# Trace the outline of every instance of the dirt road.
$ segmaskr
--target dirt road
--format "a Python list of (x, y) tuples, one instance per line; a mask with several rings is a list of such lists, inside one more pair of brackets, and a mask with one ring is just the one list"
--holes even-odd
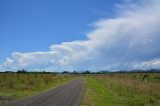
[(26, 98), (26, 99), (14, 102), (6, 106), (77, 106), (79, 102), (81, 95), (81, 94), (83, 90), (83, 80), (81, 79), (77, 79), (75, 80), (74, 80), (68, 83), (51, 90), (48, 91), (31, 97)]

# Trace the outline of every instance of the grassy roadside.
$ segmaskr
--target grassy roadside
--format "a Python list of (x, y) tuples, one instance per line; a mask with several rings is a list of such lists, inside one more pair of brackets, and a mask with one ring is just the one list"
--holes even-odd
[(81, 105), (84, 106), (107, 106), (109, 101), (105, 101), (108, 100), (108, 96), (109, 96), (107, 91), (105, 85), (104, 85), (93, 77), (86, 77), (85, 80), (85, 88), (84, 95)]
[[(43, 91), (45, 91), (60, 85), (69, 81), (73, 79), (75, 77), (69, 76), (55, 76), (47, 74), (43, 75), (36, 75), (36, 78), (35, 75), (28, 75), (30, 76), (21, 74), (18, 77), (14, 75), (13, 74), (10, 79), (9, 74), (8, 76), (7, 74), (5, 80), (1, 77), (3, 76), (1, 74), (0, 87), (0, 104), (5, 104), (14, 100), (21, 99), (25, 97), (33, 95), (39, 93)], [(10, 80), (11, 78), (12, 80)]]
[(101, 77), (93, 76), (95, 77), (91, 76), (85, 78), (85, 90), (84, 95), (81, 106), (159, 106), (160, 104), (160, 84), (158, 83), (149, 82), (145, 83), (139, 80), (134, 80), (123, 78), (112, 77), (100, 76)]

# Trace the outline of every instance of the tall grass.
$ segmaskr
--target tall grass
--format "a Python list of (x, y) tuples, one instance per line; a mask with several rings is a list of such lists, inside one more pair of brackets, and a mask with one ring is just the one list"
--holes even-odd
[[(58, 75), (52, 74), (48, 74), (30, 73), (1, 73), (0, 76), (0, 98), (5, 97), (10, 97), (14, 100), (15, 99), (19, 99), (24, 97), (29, 96), (36, 93), (46, 90), (50, 88), (52, 88), (61, 84), (74, 78), (72, 76)], [(2, 101), (3, 103), (4, 101), (0, 99), (0, 105)], [(8, 102), (7, 100), (6, 102)]]
[[(85, 91), (83, 104), (85, 104), (91, 106), (94, 104), (96, 106), (159, 106), (160, 104), (160, 82), (159, 78), (160, 74), (154, 73), (149, 73), (137, 74), (133, 73), (135, 74), (109, 74), (103, 75), (91, 76), (86, 79), (86, 91)], [(88, 101), (88, 95), (92, 95)], [(147, 75), (147, 77), (145, 78), (143, 77)]]

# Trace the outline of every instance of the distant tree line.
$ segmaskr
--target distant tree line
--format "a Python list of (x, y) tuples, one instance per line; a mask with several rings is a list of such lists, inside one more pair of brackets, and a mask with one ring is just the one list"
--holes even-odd
[(101, 71), (93, 72), (88, 70), (84, 71), (75, 71), (75, 70), (72, 72), (68, 71), (56, 72), (48, 72), (44, 70), (45, 71), (29, 71), (25, 69), (20, 69), (22, 70), (18, 70), (13, 72), (14, 71), (10, 71), (0, 72), (1, 73), (34, 73), (49, 74), (103, 74), (118, 73), (160, 73), (160, 69), (156, 69), (144, 70), (132, 70), (128, 71), (128, 70), (114, 71), (115, 72), (109, 71)]

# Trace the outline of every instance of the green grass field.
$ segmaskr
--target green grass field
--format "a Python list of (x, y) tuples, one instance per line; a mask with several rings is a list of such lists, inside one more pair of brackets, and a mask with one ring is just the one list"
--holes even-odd
[(1, 72), (0, 77), (0, 104), (4, 104), (13, 100), (21, 99), (25, 97), (30, 96), (34, 94), (39, 93), (41, 92), (49, 89), (60, 85), (64, 83), (73, 79), (73, 77), (71, 76), (59, 75), (49, 74), (45, 74), (29, 73), (21, 74), (13, 73), (7, 74), (9, 73), (2, 74)]
[[(81, 104), (84, 106), (160, 106), (160, 74), (112, 74), (108, 75), (101, 75), (89, 76), (85, 78), (85, 90), (83, 99)], [(145, 80), (144, 78), (145, 75)]]
[[(124, 74), (104, 74), (106, 75), (100, 74), (84, 75), (80, 75), (84, 80), (84, 87), (83, 97), (81, 101), (81, 105), (84, 106), (160, 106), (160, 73), (128, 73)], [(4, 104), (13, 100), (22, 99), (25, 97), (45, 91), (60, 85), (64, 83), (69, 81), (78, 76), (79, 75), (64, 75), (60, 74), (60, 75), (51, 74), (29, 73), (23, 73), (19, 74), (15, 73), (1, 73), (0, 76), (0, 104)]]

